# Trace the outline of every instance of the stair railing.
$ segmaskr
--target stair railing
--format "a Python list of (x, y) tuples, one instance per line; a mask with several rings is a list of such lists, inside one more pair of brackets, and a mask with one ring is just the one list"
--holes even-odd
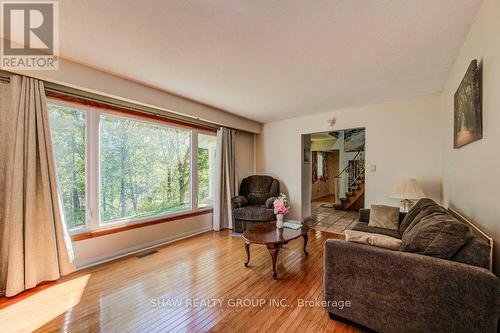
[(351, 159), (339, 174), (334, 177), (334, 183), (335, 203), (341, 203), (340, 198), (342, 178), (344, 178), (344, 187), (345, 192), (349, 192), (351, 188), (364, 174), (365, 169), (364, 152), (364, 144), (357, 152), (355, 156)]
[(346, 187), (347, 191), (350, 191), (353, 186), (357, 184), (355, 183), (361, 178), (364, 173), (365, 169), (366, 168), (362, 167), (357, 174), (357, 176), (348, 184), (346, 184)]

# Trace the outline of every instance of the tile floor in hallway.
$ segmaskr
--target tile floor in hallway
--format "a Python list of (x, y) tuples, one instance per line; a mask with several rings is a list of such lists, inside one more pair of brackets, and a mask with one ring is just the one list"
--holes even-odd
[(313, 202), (311, 218), (311, 228), (320, 231), (342, 234), (344, 230), (348, 229), (357, 222), (358, 218), (358, 212), (352, 211), (340, 211), (333, 208), (325, 208), (320, 206), (321, 203)]

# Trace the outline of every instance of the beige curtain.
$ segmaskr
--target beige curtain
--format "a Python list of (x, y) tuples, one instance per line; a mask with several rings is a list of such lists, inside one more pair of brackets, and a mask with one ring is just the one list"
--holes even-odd
[(220, 128), (217, 132), (217, 139), (216, 162), (217, 167), (215, 176), (213, 224), (213, 229), (217, 231), (226, 228), (233, 228), (232, 218), (231, 199), (236, 193), (235, 160), (235, 141), (236, 131), (226, 128)]
[(63, 219), (62, 208), (58, 195), (55, 164), (49, 129), (47, 106), (43, 82), (34, 79), (16, 75), (12, 75), (9, 83), (0, 83), (0, 239), (1, 243), (0, 254), (0, 292), (10, 297), (35, 286), (42, 281), (55, 280), (62, 275), (70, 273), (75, 269), (70, 238)]

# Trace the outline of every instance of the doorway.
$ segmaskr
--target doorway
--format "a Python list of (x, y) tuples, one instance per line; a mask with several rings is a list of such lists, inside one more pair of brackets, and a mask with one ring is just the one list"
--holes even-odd
[[(329, 180), (334, 179), (340, 172), (339, 150), (335, 149), (329, 149), (327, 150), (312, 150), (311, 167), (312, 176), (311, 181), (311, 207), (313, 210), (322, 204), (329, 204), (335, 202), (335, 183)], [(313, 146), (318, 143), (323, 142), (318, 135), (311, 135), (312, 145)]]
[(326, 229), (342, 233), (357, 217), (357, 213), (360, 208), (364, 208), (364, 195), (366, 187), (365, 180), (365, 128), (348, 129), (305, 135), (304, 147), (309, 149), (309, 168), (304, 168), (309, 173), (309, 177), (303, 177), (303, 190), (308, 191), (309, 202), (307, 203), (312, 221), (312, 225), (318, 224)]

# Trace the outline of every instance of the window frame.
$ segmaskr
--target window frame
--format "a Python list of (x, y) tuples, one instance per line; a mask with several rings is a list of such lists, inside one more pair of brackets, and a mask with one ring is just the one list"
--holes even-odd
[[(85, 140), (85, 201), (86, 207), (85, 226), (68, 230), (71, 237), (87, 233), (91, 234), (113, 229), (124, 231), (124, 227), (130, 226), (135, 229), (142, 224), (149, 225), (159, 223), (177, 220), (183, 216), (194, 216), (213, 211), (213, 205), (198, 208), (198, 156), (197, 152), (198, 146), (198, 134), (217, 136), (212, 130), (171, 122), (167, 119), (161, 119), (138, 115), (134, 112), (129, 113), (108, 108), (104, 105), (99, 106), (65, 100), (47, 95), (47, 103), (76, 109), (85, 112)], [(128, 218), (102, 223), (100, 208), (100, 197), (101, 193), (100, 184), (101, 177), (100, 162), (100, 120), (102, 114), (108, 114), (148, 123), (174, 128), (181, 128), (190, 132), (190, 172), (189, 176), (190, 192), (189, 209), (172, 213), (166, 213), (154, 216), (142, 218)]]
[[(195, 208), (199, 210), (201, 210), (209, 208), (213, 208), (213, 205), (214, 193), (212, 193), (212, 204), (208, 204), (205, 206), (199, 207), (199, 187), (198, 178), (199, 174), (198, 163), (198, 158), (199, 138), (199, 134), (210, 136), (217, 137), (216, 134), (211, 133), (207, 133), (204, 131), (197, 131), (195, 136), (194, 139), (196, 142), (196, 147), (193, 147), (193, 154), (196, 154), (196, 160), (194, 160), (194, 163), (196, 163), (196, 173), (195, 177), (197, 186), (196, 189), (196, 193), (192, 193), (195, 197), (193, 204), (195, 204)], [(215, 152), (217, 149), (217, 142), (216, 140), (215, 147)], [(217, 163), (214, 163), (214, 167), (216, 167)], [(214, 188), (212, 185), (212, 190), (213, 192)], [(214, 159), (216, 159), (216, 156), (214, 156)], [(216, 171), (215, 173), (214, 171), (214, 177), (215, 175)]]
[[(323, 152), (322, 151), (318, 151), (316, 155), (316, 172), (318, 180), (324, 180), (325, 178), (324, 172), (325, 156)], [(321, 176), (320, 174), (321, 172)]]

